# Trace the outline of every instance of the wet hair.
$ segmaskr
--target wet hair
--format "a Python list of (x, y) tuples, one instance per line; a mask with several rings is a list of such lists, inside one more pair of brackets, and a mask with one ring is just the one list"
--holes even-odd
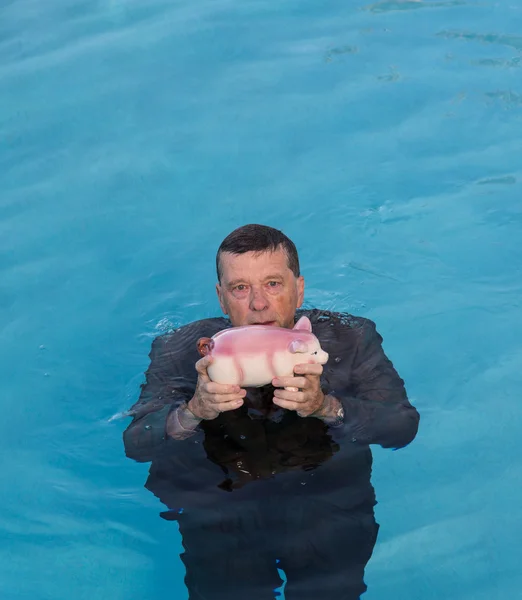
[(216, 259), (216, 268), (218, 280), (221, 283), (221, 275), (220, 260), (221, 254), (225, 252), (238, 255), (250, 252), (262, 253), (268, 251), (276, 251), (281, 247), (285, 252), (287, 256), (288, 267), (296, 277), (300, 277), (300, 271), (299, 260), (297, 250), (295, 245), (285, 234), (278, 230), (268, 226), (256, 224), (249, 224), (240, 227), (231, 232), (222, 242), (217, 252)]

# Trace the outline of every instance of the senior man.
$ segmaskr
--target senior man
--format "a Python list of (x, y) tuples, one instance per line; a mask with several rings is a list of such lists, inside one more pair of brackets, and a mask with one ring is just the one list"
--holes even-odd
[[(258, 600), (272, 598), (282, 571), (287, 577), (286, 600), (356, 600), (365, 591), (364, 570), (376, 542), (378, 527), (374, 517), (375, 495), (370, 479), (372, 460), (370, 443), (387, 448), (403, 448), (416, 437), (420, 415), (407, 399), (404, 383), (382, 349), (382, 339), (371, 320), (346, 314), (320, 310), (303, 310), (304, 282), (295, 245), (281, 231), (262, 225), (246, 225), (235, 230), (221, 243), (216, 257), (218, 298), (225, 317), (196, 321), (153, 341), (150, 364), (139, 400), (128, 413), (134, 418), (124, 433), (126, 455), (140, 462), (152, 462), (146, 486), (169, 508), (160, 516), (178, 522), (185, 550), (182, 555), (190, 599)], [(206, 372), (212, 358), (198, 356), (196, 342), (201, 337), (210, 337), (226, 327), (262, 324), (290, 328), (305, 314), (329, 359), (327, 365), (309, 364), (296, 365), (293, 376), (275, 378), (270, 385), (248, 389), (212, 382)]]

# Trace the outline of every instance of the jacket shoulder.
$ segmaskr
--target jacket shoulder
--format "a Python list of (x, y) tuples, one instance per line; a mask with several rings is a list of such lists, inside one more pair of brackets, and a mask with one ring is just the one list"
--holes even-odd
[(374, 330), (376, 326), (373, 321), (365, 317), (357, 316), (347, 312), (323, 310), (315, 308), (313, 309), (298, 311), (297, 317), (306, 316), (310, 319), (312, 325), (327, 324), (328, 326), (335, 327), (339, 329), (360, 330)]
[(211, 337), (220, 330), (230, 327), (230, 323), (227, 319), (218, 317), (208, 318), (195, 321), (185, 324), (173, 330), (160, 335), (153, 340), (152, 347), (152, 352), (157, 351), (167, 351), (177, 349), (184, 349), (195, 344), (200, 337)]

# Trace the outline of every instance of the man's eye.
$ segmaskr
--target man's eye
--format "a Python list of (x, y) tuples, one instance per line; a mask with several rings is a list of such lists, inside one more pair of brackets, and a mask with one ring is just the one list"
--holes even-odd
[(244, 290), (246, 286), (242, 284), (241, 284), (237, 286), (236, 287), (235, 289), (239, 291), (243, 291)]
[(280, 282), (274, 281), (270, 281), (269, 284), (270, 287), (275, 287), (280, 284), (278, 283)]

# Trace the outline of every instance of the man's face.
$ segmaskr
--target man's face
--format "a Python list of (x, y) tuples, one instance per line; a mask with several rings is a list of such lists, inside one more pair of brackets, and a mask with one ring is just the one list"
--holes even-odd
[(286, 253), (281, 247), (274, 252), (267, 251), (260, 253), (249, 252), (239, 255), (224, 253), (220, 256), (221, 272), (221, 283), (216, 286), (220, 304), (224, 314), (228, 316), (233, 326), (239, 326), (255, 324), (266, 324), (289, 328), (293, 327), (295, 311), (302, 305), (304, 296), (304, 280), (302, 276), (297, 278), (289, 268)]

